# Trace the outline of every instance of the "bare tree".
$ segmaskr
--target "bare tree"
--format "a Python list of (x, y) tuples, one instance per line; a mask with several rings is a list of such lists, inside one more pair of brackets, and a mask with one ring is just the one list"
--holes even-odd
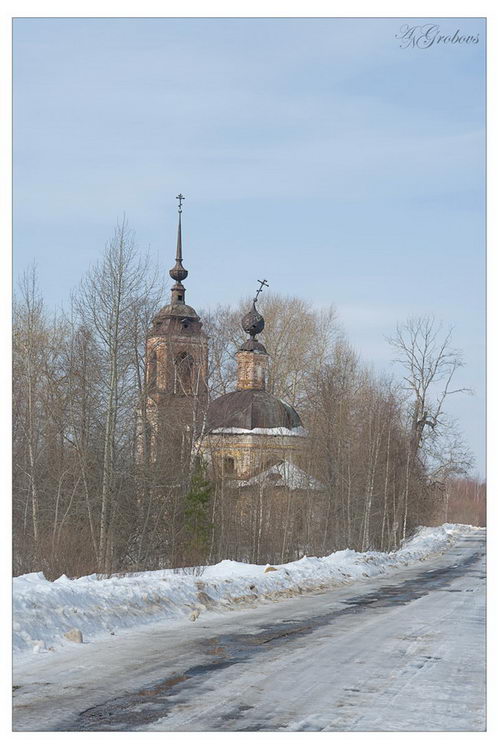
[(456, 371), (464, 365), (460, 350), (452, 346), (452, 329), (445, 331), (441, 323), (437, 324), (432, 316), (410, 318), (403, 324), (397, 324), (395, 336), (387, 338), (396, 355), (394, 361), (400, 364), (406, 372), (403, 376), (404, 386), (413, 400), (411, 431), (412, 439), (412, 458), (415, 460), (427, 434), (427, 429), (438, 430), (444, 427), (445, 417), (444, 407), (448, 397), (457, 393), (470, 393), (470, 389), (462, 387), (454, 387), (453, 382)]
[(410, 436), (409, 449), (406, 459), (406, 480), (404, 497), (403, 536), (406, 537), (409, 506), (410, 480), (411, 467), (416, 472), (422, 468), (433, 490), (442, 489), (444, 494), (446, 482), (450, 476), (466, 472), (470, 467), (472, 461), (461, 437), (455, 429), (454, 420), (445, 412), (448, 397), (460, 393), (471, 393), (469, 388), (454, 386), (455, 374), (464, 364), (461, 352), (452, 345), (452, 328), (445, 330), (442, 323), (436, 323), (432, 315), (409, 319), (403, 324), (398, 324), (395, 336), (388, 339), (396, 354), (395, 361), (404, 368), (403, 387), (408, 396), (410, 407)]
[(14, 357), (14, 417), (13, 421), (14, 437), (24, 447), (27, 461), (22, 460), (14, 451), (14, 465), (27, 479), (32, 531), (34, 546), (38, 546), (40, 534), (40, 508), (39, 461), (43, 446), (41, 433), (42, 423), (40, 417), (44, 380), (43, 356), (47, 341), (47, 327), (43, 302), (38, 289), (36, 266), (32, 265), (23, 275), (20, 281), (20, 295), (14, 305), (13, 351)]
[[(463, 362), (448, 333), (431, 318), (412, 319), (399, 327), (391, 341), (403, 370), (403, 384), (378, 376), (363, 365), (339, 327), (333, 309), (315, 310), (304, 300), (269, 293), (259, 302), (267, 324), (262, 338), (270, 355), (269, 390), (298, 409), (308, 433), (307, 449), (285, 456), (313, 479), (308, 487), (282, 486), (277, 471), (263, 472), (251, 486), (239, 486), (221, 461), (209, 489), (196, 459), (196, 438), (205, 426), (206, 389), (195, 379), (189, 358), (178, 364), (178, 385), (189, 398), (188, 408), (165, 414), (164, 448), (158, 461), (145, 454), (137, 461), (137, 427), (146, 422), (148, 389), (145, 364), (145, 341), (160, 298), (155, 275), (135, 248), (133, 236), (124, 221), (119, 224), (99, 263), (89, 271), (72, 299), (69, 314), (49, 319), (37, 288), (35, 268), (24, 274), (14, 308), (13, 465), (15, 568), (18, 573), (40, 568), (53, 577), (86, 573), (213, 562), (223, 558), (281, 562), (306, 554), (325, 554), (344, 547), (393, 549), (415, 526), (452, 519), (484, 519), (484, 490), (481, 484), (463, 485), (472, 460), (445, 407), (450, 396), (468, 390), (455, 385), (456, 375)], [(239, 324), (250, 303), (246, 299), (238, 309), (220, 307), (203, 317), (210, 340), (210, 398), (235, 389), (236, 368), (235, 353), (246, 337)], [(182, 435), (180, 453), (171, 434)]]
[(129, 423), (133, 425), (137, 394), (137, 380), (144, 366), (137, 359), (137, 327), (144, 318), (142, 311), (147, 307), (154, 284), (150, 276), (147, 262), (137, 255), (132, 234), (124, 218), (116, 227), (112, 240), (108, 243), (102, 260), (88, 272), (81, 285), (75, 300), (75, 307), (82, 326), (92, 331), (101, 366), (100, 389), (102, 395), (103, 417), (102, 444), (102, 475), (100, 491), (100, 506), (98, 530), (98, 565), (102, 568), (109, 566), (112, 540), (110, 533), (111, 507), (115, 491), (116, 468), (120, 449), (130, 448)]

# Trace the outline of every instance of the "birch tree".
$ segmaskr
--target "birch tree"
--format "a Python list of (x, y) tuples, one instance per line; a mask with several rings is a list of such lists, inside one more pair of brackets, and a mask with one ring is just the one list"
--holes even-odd
[(147, 261), (143, 260), (136, 251), (133, 235), (124, 218), (116, 227), (113, 237), (107, 245), (102, 259), (86, 275), (75, 298), (75, 307), (82, 326), (92, 331), (101, 367), (99, 389), (101, 395), (102, 419), (101, 477), (97, 544), (98, 565), (101, 569), (108, 568), (112, 541), (110, 532), (111, 506), (115, 497), (115, 483), (118, 454), (123, 448), (130, 447), (130, 424), (135, 424), (135, 408), (137, 401), (137, 376), (140, 370), (137, 366), (136, 337), (137, 318), (140, 308), (145, 308), (154, 285), (150, 278)]
[(19, 286), (19, 295), (14, 305), (13, 349), (14, 401), (13, 421), (14, 439), (14, 448), (19, 445), (19, 452), (14, 451), (14, 469), (25, 476), (27, 483), (26, 488), (28, 500), (26, 506), (24, 530), (29, 507), (30, 524), (35, 550), (38, 546), (40, 535), (40, 507), (39, 462), (43, 447), (41, 410), (44, 384), (43, 379), (43, 353), (47, 343), (47, 327), (43, 302), (38, 289), (36, 266), (32, 265), (22, 276)]

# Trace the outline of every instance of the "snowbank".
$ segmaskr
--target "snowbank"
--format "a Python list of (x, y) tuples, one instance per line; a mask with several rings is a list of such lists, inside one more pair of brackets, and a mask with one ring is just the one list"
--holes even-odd
[(399, 550), (390, 553), (374, 552), (360, 553), (347, 549), (322, 558), (308, 557), (283, 565), (275, 565), (276, 570), (265, 573), (265, 566), (242, 563), (226, 560), (206, 568), (201, 575), (178, 574), (171, 570), (161, 570), (99, 580), (96, 574), (72, 580), (63, 575), (54, 582), (47, 581), (42, 573), (31, 573), (13, 579), (13, 648), (17, 655), (54, 650), (64, 647), (83, 648), (68, 642), (63, 635), (75, 627), (82, 631), (84, 642), (109, 637), (129, 629), (165, 620), (186, 619), (194, 620), (206, 610), (220, 611), (269, 599), (274, 600), (323, 587), (340, 586), (358, 579), (375, 576), (443, 552), (461, 535), (475, 527), (456, 524), (445, 524), (436, 528), (423, 527)]

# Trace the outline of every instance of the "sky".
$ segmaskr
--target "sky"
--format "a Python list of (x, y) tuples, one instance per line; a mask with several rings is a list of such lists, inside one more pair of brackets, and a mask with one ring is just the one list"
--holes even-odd
[[(35, 259), (41, 288), (48, 306), (62, 306), (89, 266), (97, 261), (119, 218), (125, 213), (139, 246), (150, 251), (166, 275), (175, 255), (177, 193), (186, 195), (183, 217), (187, 302), (204, 311), (220, 303), (235, 303), (255, 290), (258, 278), (268, 278), (272, 292), (302, 297), (318, 308), (334, 304), (348, 337), (364, 361), (380, 372), (391, 372), (393, 355), (385, 339), (405, 318), (429, 314), (454, 328), (453, 340), (466, 360), (455, 385), (473, 388), (473, 395), (455, 395), (449, 405), (476, 459), (476, 473), (485, 476), (485, 21), (473, 18), (411, 19), (254, 18), (238, 19), (18, 19), (14, 21), (13, 97), (14, 119), (14, 280)], [(435, 43), (428, 48), (408, 46), (400, 37), (401, 26), (437, 25), (442, 35), (478, 36), (478, 43)], [(169, 284), (165, 277), (165, 301), (169, 300)]]

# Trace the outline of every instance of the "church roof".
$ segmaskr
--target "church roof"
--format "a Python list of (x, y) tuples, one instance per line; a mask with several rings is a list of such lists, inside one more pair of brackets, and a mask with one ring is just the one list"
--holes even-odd
[(168, 304), (161, 308), (154, 318), (154, 321), (158, 320), (162, 320), (167, 317), (178, 317), (199, 320), (199, 317), (196, 312), (195, 309), (190, 306), (183, 303), (177, 302), (173, 304)]
[(207, 432), (220, 431), (220, 428), (240, 428), (248, 430), (253, 430), (259, 428), (284, 428), (291, 430), (302, 426), (301, 419), (293, 407), (265, 391), (250, 389), (228, 393), (214, 400), (209, 406), (207, 416)]
[(285, 487), (291, 490), (309, 489), (310, 490), (323, 490), (324, 486), (320, 482), (290, 461), (282, 460), (256, 475), (247, 480), (235, 480), (234, 484), (239, 487), (258, 485), (270, 485), (273, 487)]

